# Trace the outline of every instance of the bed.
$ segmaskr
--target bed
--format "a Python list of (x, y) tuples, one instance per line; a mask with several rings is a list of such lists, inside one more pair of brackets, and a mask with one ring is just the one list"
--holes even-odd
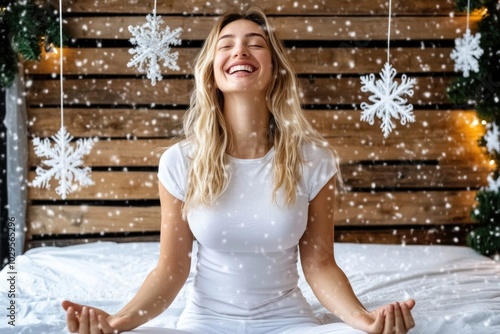
[[(475, 333), (500, 333), (500, 262), (478, 254), (470, 248), (457, 246), (392, 245), (335, 243), (335, 252), (337, 261), (347, 274), (359, 298), (369, 308), (392, 301), (413, 297), (417, 302), (414, 311), (416, 327), (411, 333), (439, 334)], [(68, 299), (102, 308), (113, 313), (132, 297), (146, 275), (155, 265), (159, 248), (158, 242), (133, 242), (129, 243), (97, 242), (64, 247), (41, 247), (32, 249), (16, 258), (14, 281), (7, 265), (0, 274), (1, 287), (2, 313), (8, 312), (7, 308), (12, 299), (8, 292), (15, 290), (15, 327), (8, 323), (9, 319), (2, 314), (0, 333), (51, 333), (65, 333), (65, 318), (60, 303), (62, 299)], [(149, 327), (174, 327), (177, 319), (183, 308), (193, 276), (193, 269), (187, 282), (169, 309), (160, 316), (148, 323)], [(313, 307), (315, 314), (323, 323), (339, 321), (321, 306), (301, 276), (299, 286)], [(193, 257), (196, 258), (196, 242), (193, 247)]]

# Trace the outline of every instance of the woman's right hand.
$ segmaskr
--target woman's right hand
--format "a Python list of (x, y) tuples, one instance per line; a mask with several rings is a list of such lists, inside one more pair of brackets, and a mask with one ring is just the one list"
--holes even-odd
[(128, 328), (127, 324), (130, 323), (130, 319), (123, 317), (115, 317), (102, 310), (64, 300), (61, 305), (66, 312), (67, 320), (67, 325), (69, 332), (83, 334), (114, 334), (122, 332), (118, 328)]

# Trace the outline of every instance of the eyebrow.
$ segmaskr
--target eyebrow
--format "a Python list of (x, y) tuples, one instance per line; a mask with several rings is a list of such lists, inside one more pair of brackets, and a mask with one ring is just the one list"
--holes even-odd
[[(253, 32), (251, 33), (249, 33), (245, 34), (244, 38), (254, 37), (258, 36), (262, 38), (266, 41), (266, 39), (262, 34)], [(233, 38), (236, 36), (233, 34), (227, 34), (222, 36), (217, 40), (219, 41), (226, 38)]]

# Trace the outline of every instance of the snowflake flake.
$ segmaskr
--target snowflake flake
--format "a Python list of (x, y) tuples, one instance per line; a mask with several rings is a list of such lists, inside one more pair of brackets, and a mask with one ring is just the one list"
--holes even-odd
[(469, 77), (470, 71), (479, 72), (479, 65), (478, 61), (481, 56), (484, 52), (480, 46), (480, 40), (481, 34), (477, 33), (473, 36), (471, 33), (470, 29), (467, 29), (465, 34), (464, 34), (463, 38), (455, 38), (455, 49), (452, 50), (450, 56), (455, 62), (455, 66), (454, 68), (456, 72), (463, 71), (463, 77)]
[(404, 73), (401, 77), (401, 83), (398, 87), (398, 83), (393, 81), (396, 75), (396, 71), (389, 63), (385, 63), (384, 67), (380, 75), (381, 79), (375, 81), (375, 75), (371, 74), (366, 76), (361, 76), (361, 92), (370, 92), (375, 93), (368, 98), (374, 104), (369, 104), (365, 102), (361, 103), (361, 107), (363, 110), (361, 114), (361, 121), (365, 121), (373, 126), (375, 116), (382, 120), (381, 127), (384, 137), (387, 137), (395, 126), (391, 118), (400, 119), (402, 126), (408, 122), (414, 122), (413, 105), (407, 104), (407, 100), (401, 96), (404, 95), (413, 96), (413, 86), (416, 82), (415, 78), (409, 79)]
[(139, 71), (147, 74), (147, 78), (150, 79), (153, 86), (156, 84), (156, 79), (161, 80), (162, 78), (159, 62), (162, 60), (164, 66), (172, 70), (180, 70), (177, 64), (178, 52), (171, 52), (170, 45), (181, 45), (180, 35), (182, 31), (181, 27), (171, 31), (168, 25), (165, 30), (160, 31), (160, 26), (164, 23), (160, 16), (148, 14), (146, 18), (147, 22), (141, 26), (129, 26), (128, 28), (133, 36), (129, 41), (136, 47), (129, 50), (129, 53), (134, 55), (132, 59), (127, 64), (128, 67), (137, 66)]
[(493, 153), (493, 151), (500, 153), (500, 140), (499, 142), (500, 136), (499, 129), (497, 125), (498, 124), (492, 123), (494, 124), (489, 124), (487, 133), (485, 134), (484, 139), (486, 141), (486, 145), (488, 152)]
[(31, 184), (35, 187), (39, 187), (50, 188), (50, 181), (53, 177), (59, 181), (59, 185), (56, 189), (56, 193), (63, 199), (66, 199), (67, 194), (73, 190), (72, 180), (76, 180), (81, 186), (93, 185), (93, 181), (89, 177), (90, 167), (79, 168), (83, 163), (82, 156), (88, 154), (97, 140), (97, 138), (86, 138), (77, 140), (75, 149), (69, 144), (73, 138), (67, 131), (65, 127), (61, 127), (57, 134), (51, 137), (55, 143), (54, 147), (51, 147), (51, 141), (47, 138), (41, 140), (37, 137), (33, 139), (35, 153), (38, 157), (49, 158), (42, 162), (50, 168), (47, 170), (37, 166), (36, 173), (37, 175)]

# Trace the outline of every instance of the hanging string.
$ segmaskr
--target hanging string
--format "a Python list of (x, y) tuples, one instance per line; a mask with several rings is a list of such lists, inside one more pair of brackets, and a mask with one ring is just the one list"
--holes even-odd
[(389, 10), (388, 27), (388, 31), (387, 36), (388, 34), (387, 45), (387, 63), (389, 63), (390, 53), (390, 41), (391, 25), (392, 7), (392, 0), (389, 0)]
[(470, 0), (468, 0), (467, 5), (467, 10), (466, 25), (466, 31), (470, 30), (469, 29), (469, 24), (470, 8)]
[(62, 19), (62, 0), (59, 0), (59, 22), (60, 44), (60, 104), (61, 116), (60, 114), (61, 120), (61, 129), (64, 125), (64, 121), (63, 116), (64, 112), (63, 107), (64, 102), (63, 87), (63, 40)]
[(156, 18), (157, 1), (157, 0), (154, 1), (153, 16)]

